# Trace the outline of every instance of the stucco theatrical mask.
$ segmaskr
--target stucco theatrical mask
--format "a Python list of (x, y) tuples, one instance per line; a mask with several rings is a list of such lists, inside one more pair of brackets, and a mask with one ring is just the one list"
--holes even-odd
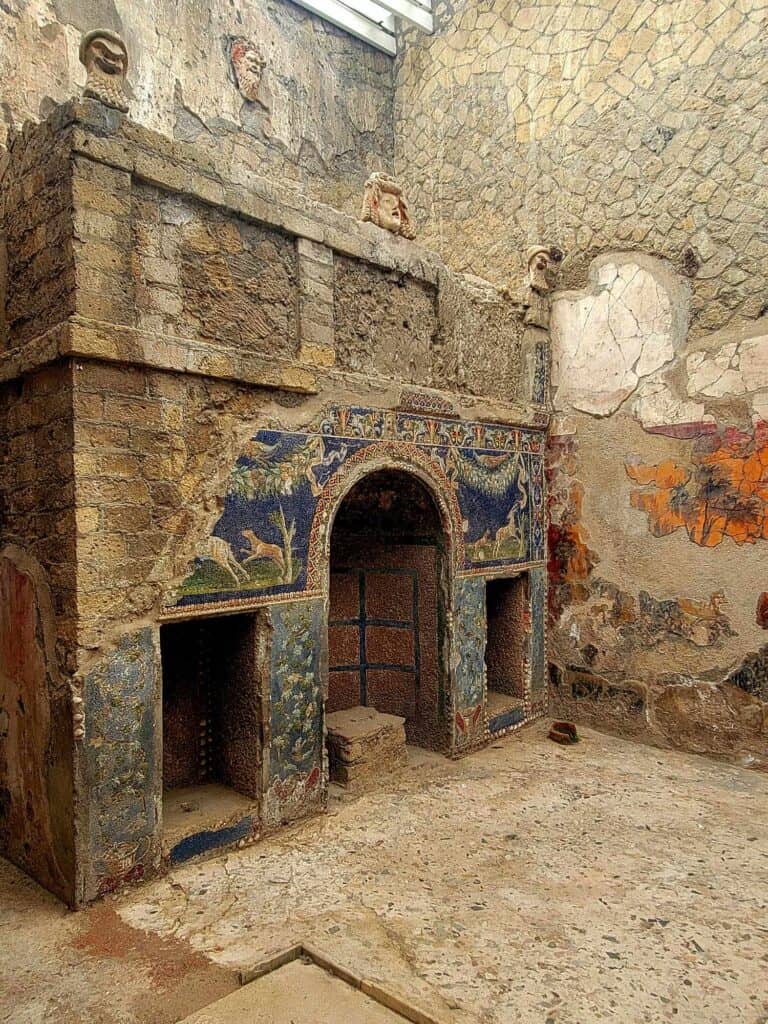
[(81, 43), (79, 54), (80, 60), (87, 70), (87, 79), (83, 95), (99, 100), (106, 105), (124, 112), (128, 112), (129, 106), (125, 91), (125, 81), (128, 68), (128, 53), (124, 42), (118, 35), (106, 30), (96, 30), (85, 35)]
[(238, 89), (245, 99), (252, 102), (257, 102), (263, 73), (266, 64), (266, 60), (252, 43), (243, 39), (237, 39), (232, 44), (230, 53), (232, 68)]
[(547, 274), (553, 262), (550, 248), (542, 246), (532, 246), (527, 250), (528, 281), (531, 288), (538, 292), (548, 292), (551, 288), (551, 284)]
[(376, 172), (370, 176), (366, 182), (361, 217), (361, 221), (370, 221), (379, 227), (408, 239), (415, 239), (415, 229), (408, 213), (407, 205), (402, 193), (402, 189), (391, 176), (381, 172)]

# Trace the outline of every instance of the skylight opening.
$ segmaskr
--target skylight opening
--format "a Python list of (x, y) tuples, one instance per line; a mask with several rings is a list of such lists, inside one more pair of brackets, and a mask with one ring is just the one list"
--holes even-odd
[(361, 0), (294, 0), (301, 6), (327, 21), (376, 48), (392, 56), (397, 54), (396, 32), (397, 18), (428, 33), (432, 33), (434, 26), (430, 0)]

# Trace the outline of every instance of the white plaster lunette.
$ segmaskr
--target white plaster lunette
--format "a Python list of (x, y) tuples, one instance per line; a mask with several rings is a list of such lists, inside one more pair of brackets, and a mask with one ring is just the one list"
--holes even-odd
[(553, 378), (556, 408), (572, 408), (598, 416), (612, 415), (642, 382), (670, 363), (684, 344), (688, 325), (689, 291), (687, 284), (668, 266), (655, 258), (633, 253), (617, 253), (599, 257), (591, 264), (587, 286), (582, 290), (555, 293), (552, 306), (551, 327), (553, 350)]

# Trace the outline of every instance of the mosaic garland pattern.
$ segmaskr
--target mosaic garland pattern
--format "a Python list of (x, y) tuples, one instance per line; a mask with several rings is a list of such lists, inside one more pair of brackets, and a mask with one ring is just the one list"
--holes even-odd
[(331, 514), (350, 474), (366, 463), (412, 469), (430, 481), (448, 530), (455, 567), (464, 572), (526, 564), (544, 559), (543, 471), (544, 435), (529, 429), (354, 407), (329, 408), (315, 427), (304, 432), (260, 429), (246, 446), (230, 476), (222, 514), (204, 551), (199, 552), (190, 575), (183, 581), (176, 596), (176, 607), (322, 590), (325, 542)]

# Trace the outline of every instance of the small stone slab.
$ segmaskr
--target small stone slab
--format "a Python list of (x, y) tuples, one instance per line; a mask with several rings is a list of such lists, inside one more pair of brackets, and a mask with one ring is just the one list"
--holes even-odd
[(358, 1024), (402, 1024), (409, 1019), (381, 1004), (371, 997), (311, 963), (296, 960), (247, 985), (185, 1019), (181, 1024), (334, 1024), (344, 1020)]
[(404, 718), (379, 712), (374, 708), (358, 706), (353, 708), (333, 713), (327, 716), (328, 745), (331, 780), (350, 789), (365, 789), (384, 773), (406, 764), (407, 755)]

